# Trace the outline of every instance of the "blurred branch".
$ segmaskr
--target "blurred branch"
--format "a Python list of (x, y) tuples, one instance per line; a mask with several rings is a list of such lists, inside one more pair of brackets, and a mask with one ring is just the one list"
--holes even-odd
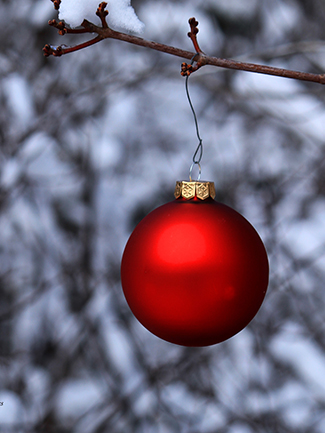
[(0, 322), (10, 320), (23, 309), (28, 305), (31, 305), (32, 303), (37, 301), (44, 292), (52, 287), (52, 282), (48, 281), (42, 281), (39, 286), (29, 294), (23, 297), (17, 301), (4, 311), (0, 313)]
[[(182, 64), (181, 74), (184, 76), (188, 75), (205, 65), (210, 65), (223, 68), (264, 74), (318, 83), (325, 84), (325, 74), (315, 74), (302, 72), (251, 63), (248, 63), (208, 56), (202, 52), (197, 42), (198, 24), (195, 18), (191, 18), (189, 22), (191, 30), (188, 34), (192, 41), (196, 52), (194, 53), (163, 44), (145, 40), (136, 36), (126, 34), (121, 32), (115, 31), (108, 27), (106, 20), (108, 13), (105, 9), (108, 3), (102, 2), (99, 6), (96, 13), (101, 20), (103, 26), (99, 27), (87, 20), (83, 21), (81, 29), (71, 29), (65, 26), (63, 21), (57, 22), (54, 20), (49, 21), (49, 25), (53, 26), (59, 30), (59, 34), (63, 35), (67, 33), (94, 33), (98, 35), (90, 40), (72, 47), (68, 47), (64, 45), (57, 46), (53, 46), (46, 44), (43, 49), (44, 55), (48, 56), (52, 55), (58, 57), (87, 47), (97, 43), (105, 39), (116, 39), (176, 56), (187, 59), (195, 60), (196, 64), (194, 67), (185, 63)], [(58, 2), (54, 2), (58, 9)]]

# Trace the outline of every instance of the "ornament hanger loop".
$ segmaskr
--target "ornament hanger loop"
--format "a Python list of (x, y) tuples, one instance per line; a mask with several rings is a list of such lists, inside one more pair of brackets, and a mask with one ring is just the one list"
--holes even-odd
[(192, 173), (194, 166), (194, 165), (198, 165), (198, 169), (199, 171), (197, 179), (197, 181), (200, 181), (201, 177), (201, 166), (199, 162), (194, 162), (194, 160), (190, 167), (189, 172), (189, 179), (191, 183), (192, 181)]
[[(203, 145), (199, 130), (198, 122), (195, 110), (193, 106), (189, 92), (188, 83), (189, 75), (187, 75), (185, 81), (186, 94), (188, 99), (189, 104), (194, 117), (194, 120), (196, 129), (197, 137), (199, 141), (199, 143), (193, 155), (192, 161), (193, 161), (189, 171), (189, 177), (191, 182), (192, 169), (193, 170), (194, 165), (198, 165), (199, 171), (198, 179), (196, 180), (200, 180), (201, 174), (201, 167), (200, 163), (203, 155)], [(193, 65), (195, 58), (200, 53), (196, 53), (192, 58), (191, 61), (191, 65)]]

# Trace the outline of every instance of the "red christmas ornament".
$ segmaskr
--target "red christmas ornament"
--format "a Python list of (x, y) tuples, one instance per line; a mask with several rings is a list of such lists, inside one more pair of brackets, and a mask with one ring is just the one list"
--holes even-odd
[(122, 285), (125, 297), (134, 315), (147, 329), (160, 338), (173, 343), (186, 346), (206, 346), (221, 342), (233, 336), (243, 329), (253, 318), (261, 306), (267, 290), (269, 269), (267, 255), (262, 241), (252, 225), (241, 215), (231, 208), (214, 200), (214, 186), (212, 182), (177, 182), (175, 192), (176, 200), (163, 205), (151, 212), (140, 222), (131, 235), (124, 250), (121, 267)]

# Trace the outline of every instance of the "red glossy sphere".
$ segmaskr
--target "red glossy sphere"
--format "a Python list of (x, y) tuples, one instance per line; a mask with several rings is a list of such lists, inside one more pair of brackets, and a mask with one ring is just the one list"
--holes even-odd
[(210, 198), (203, 201), (197, 199), (187, 200), (180, 198), (155, 209), (140, 222), (131, 235), (124, 250), (121, 267), (122, 288), (127, 301), (136, 318), (150, 331), (157, 336), (172, 343), (187, 346), (206, 346), (221, 342), (231, 337), (243, 329), (253, 318), (261, 306), (267, 289), (269, 269), (267, 255), (262, 241), (252, 225), (241, 215), (233, 209)]

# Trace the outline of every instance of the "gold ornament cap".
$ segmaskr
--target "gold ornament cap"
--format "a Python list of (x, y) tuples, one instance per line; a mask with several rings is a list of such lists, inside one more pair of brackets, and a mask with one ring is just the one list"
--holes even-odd
[(204, 181), (177, 181), (176, 184), (174, 195), (176, 199), (182, 197), (188, 200), (196, 197), (202, 200), (204, 200), (210, 197), (213, 199), (215, 198), (215, 189), (214, 182)]

